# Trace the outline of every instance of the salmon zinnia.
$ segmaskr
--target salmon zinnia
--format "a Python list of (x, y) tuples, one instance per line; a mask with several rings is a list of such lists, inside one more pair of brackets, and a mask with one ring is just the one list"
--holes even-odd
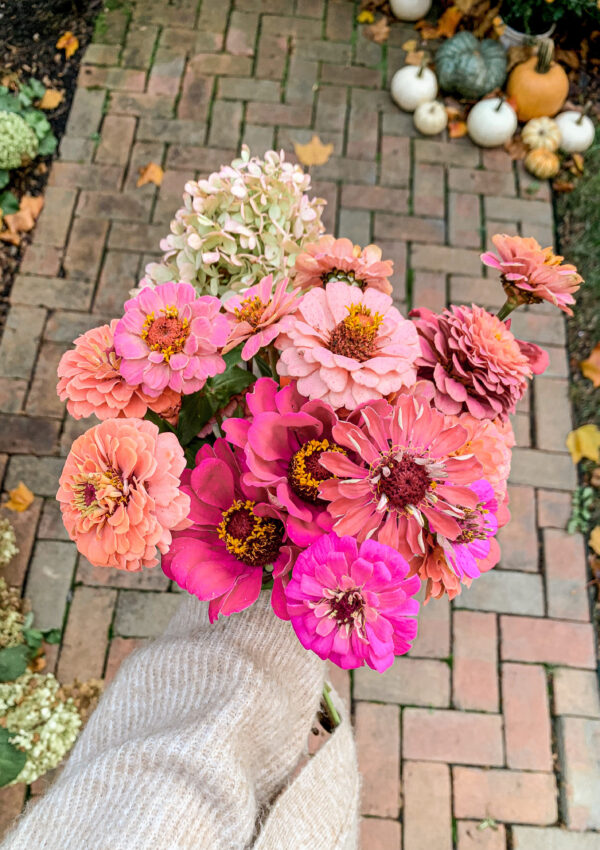
[(389, 279), (393, 273), (393, 261), (381, 261), (382, 251), (377, 245), (369, 245), (362, 249), (346, 238), (335, 239), (332, 235), (324, 235), (317, 242), (306, 245), (296, 258), (294, 284), (305, 291), (315, 286), (321, 287), (334, 279), (359, 286), (363, 290), (370, 286), (386, 294), (392, 294), (392, 288)]

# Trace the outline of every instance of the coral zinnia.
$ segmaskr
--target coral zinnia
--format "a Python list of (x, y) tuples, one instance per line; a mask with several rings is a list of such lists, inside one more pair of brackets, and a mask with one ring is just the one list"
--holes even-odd
[(57, 393), (62, 401), (66, 400), (69, 413), (77, 420), (93, 414), (102, 420), (118, 417), (143, 417), (148, 407), (167, 418), (174, 416), (180, 405), (180, 395), (167, 387), (158, 398), (151, 398), (143, 393), (139, 386), (131, 386), (120, 374), (121, 359), (117, 356), (114, 346), (114, 332), (119, 320), (114, 319), (110, 324), (91, 329), (75, 340), (75, 348), (66, 352), (61, 359), (57, 371), (59, 379)]
[(530, 303), (538, 303), (545, 300), (557, 306), (567, 314), (573, 316), (572, 310), (567, 306), (576, 302), (572, 295), (580, 288), (583, 279), (578, 273), (576, 267), (570, 264), (562, 264), (563, 257), (554, 254), (552, 248), (542, 248), (534, 238), (496, 234), (491, 239), (499, 253), (499, 259), (493, 252), (486, 252), (480, 256), (483, 263), (500, 271), (503, 286), (509, 300), (514, 305)]
[(171, 542), (171, 531), (186, 528), (190, 498), (178, 489), (179, 478), (185, 466), (184, 452), (173, 433), (160, 433), (153, 423), (138, 419), (109, 419), (88, 430), (74, 442), (61, 474), (57, 496), (67, 531), (81, 553), (95, 566), (113, 566), (123, 570), (134, 571), (157, 565), (156, 546), (164, 555)]
[(299, 395), (293, 384), (279, 391), (276, 383), (265, 377), (256, 382), (252, 393), (247, 394), (247, 402), (253, 413), (251, 422), (241, 419), (228, 419), (222, 425), (231, 442), (243, 448), (248, 466), (244, 479), (249, 485), (267, 488), (271, 502), (287, 513), (286, 526), (291, 539), (300, 546), (306, 546), (332, 527), (333, 521), (319, 495), (319, 484), (332, 476), (319, 462), (323, 452), (346, 452), (332, 439), (332, 430), (339, 419), (330, 406), (320, 401), (307, 401)]
[(407, 653), (417, 633), (418, 601), (413, 598), (420, 588), (420, 580), (415, 576), (407, 578), (408, 565), (402, 556), (388, 546), (369, 540), (359, 546), (353, 537), (331, 534), (323, 536), (300, 554), (294, 566), (292, 578), (285, 590), (291, 622), (296, 634), (304, 647), (346, 669), (361, 667), (366, 664), (381, 673), (392, 664), (395, 656)]
[(317, 286), (320, 287), (333, 280), (340, 280), (350, 284), (357, 284), (362, 290), (372, 286), (386, 294), (392, 294), (392, 287), (388, 279), (393, 273), (393, 261), (381, 261), (382, 251), (377, 245), (369, 245), (362, 249), (346, 238), (335, 239), (332, 235), (324, 235), (317, 242), (306, 245), (296, 258), (294, 284), (304, 290)]
[(420, 336), (421, 356), (417, 361), (419, 378), (431, 381), (435, 387), (435, 405), (445, 414), (457, 414), (463, 410), (478, 419), (493, 419), (514, 413), (516, 405), (526, 391), (527, 379), (544, 371), (548, 363), (548, 354), (532, 343), (522, 343), (511, 333), (507, 324), (477, 305), (470, 306), (452, 306), (438, 315), (423, 307), (411, 312)]
[(159, 396), (167, 386), (179, 393), (190, 394), (202, 388), (208, 378), (225, 371), (225, 362), (217, 350), (225, 344), (229, 331), (229, 324), (221, 312), (219, 299), (209, 296), (197, 297), (194, 288), (190, 284), (168, 282), (154, 288), (144, 287), (136, 296), (125, 303), (125, 314), (115, 328), (114, 341), (116, 353), (121, 357), (120, 372), (128, 383), (141, 386), (142, 391), (150, 396)]
[(482, 475), (492, 486), (497, 497), (502, 501), (506, 493), (507, 482), (511, 465), (511, 447), (507, 441), (512, 431), (510, 420), (506, 420), (506, 428), (502, 431), (499, 423), (488, 420), (479, 420), (467, 413), (456, 416), (446, 416), (447, 425), (459, 424), (467, 430), (468, 440), (459, 454), (473, 453), (482, 465)]
[(372, 537), (403, 552), (408, 559), (425, 552), (424, 531), (430, 526), (450, 540), (457, 538), (461, 531), (459, 522), (465, 515), (465, 509), (475, 509), (478, 496), (467, 486), (481, 477), (481, 465), (472, 453), (459, 455), (468, 439), (467, 430), (459, 425), (447, 426), (442, 415), (425, 400), (402, 394), (383, 416), (368, 405), (360, 411), (361, 425), (341, 421), (331, 431), (337, 444), (356, 454), (357, 461), (338, 453), (324, 453), (320, 462), (337, 477), (320, 484), (320, 495), (330, 502), (328, 510), (336, 520), (333, 528), (338, 534), (354, 534), (359, 541)]
[(311, 399), (321, 399), (336, 409), (343, 407), (351, 411), (362, 403), (371, 401), (413, 384), (416, 377), (415, 362), (419, 354), (419, 341), (413, 324), (402, 317), (389, 296), (371, 287), (362, 292), (358, 287), (336, 280), (328, 283), (324, 289), (312, 288), (302, 299), (285, 332), (280, 335), (275, 344), (282, 352), (277, 368), (280, 375), (298, 379), (298, 392)]
[(209, 617), (212, 623), (220, 614), (227, 615), (245, 609), (254, 603), (261, 592), (264, 570), (273, 577), (273, 605), (278, 615), (285, 617), (283, 590), (296, 551), (286, 540), (285, 528), (276, 509), (265, 503), (266, 491), (244, 484), (242, 474), (246, 469), (241, 451), (233, 451), (225, 439), (218, 438), (213, 447), (205, 444), (198, 453), (194, 470), (185, 470), (181, 489), (191, 500), (190, 518), (192, 526), (175, 535), (169, 551), (162, 561), (163, 572), (181, 587), (203, 600), (210, 600)]
[(274, 292), (273, 275), (268, 275), (257, 284), (244, 291), (243, 296), (235, 295), (228, 299), (223, 306), (227, 312), (226, 316), (230, 324), (230, 333), (222, 354), (226, 353), (244, 341), (241, 358), (248, 361), (262, 348), (267, 347), (279, 334), (283, 328), (282, 319), (295, 308), (299, 289), (287, 292), (288, 280), (285, 278), (276, 284)]

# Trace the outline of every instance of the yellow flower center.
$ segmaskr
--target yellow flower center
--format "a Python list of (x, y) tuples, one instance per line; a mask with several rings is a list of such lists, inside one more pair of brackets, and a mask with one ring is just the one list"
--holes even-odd
[(242, 301), (240, 307), (234, 309), (235, 315), (239, 322), (246, 322), (254, 328), (259, 325), (266, 306), (257, 295), (253, 298), (248, 298)]
[(347, 307), (349, 315), (338, 324), (331, 333), (329, 343), (329, 350), (336, 354), (352, 358), (362, 363), (374, 356), (379, 328), (383, 321), (384, 317), (378, 313), (373, 314), (369, 308), (362, 304), (354, 304)]
[(288, 481), (293, 492), (305, 501), (319, 503), (319, 486), (321, 482), (334, 477), (320, 462), (321, 453), (328, 451), (346, 453), (344, 449), (327, 439), (319, 440), (312, 439), (301, 447), (291, 458), (288, 468)]
[(98, 519), (106, 514), (111, 515), (117, 509), (118, 505), (127, 502), (128, 494), (128, 486), (117, 472), (109, 469), (101, 472), (93, 473), (82, 473), (75, 477), (73, 489), (74, 494), (73, 499), (74, 506), (82, 515), (92, 519)]
[(283, 523), (274, 518), (257, 516), (254, 511), (255, 502), (250, 500), (235, 500), (229, 508), (222, 513), (222, 520), (217, 529), (218, 538), (223, 540), (228, 552), (238, 560), (250, 566), (262, 567), (272, 563), (277, 558), (283, 540), (284, 528)]
[(146, 316), (141, 336), (152, 351), (159, 351), (163, 354), (165, 361), (169, 362), (171, 356), (182, 351), (190, 331), (189, 320), (180, 318), (177, 307), (169, 305), (159, 311), (162, 315), (155, 317), (154, 311)]

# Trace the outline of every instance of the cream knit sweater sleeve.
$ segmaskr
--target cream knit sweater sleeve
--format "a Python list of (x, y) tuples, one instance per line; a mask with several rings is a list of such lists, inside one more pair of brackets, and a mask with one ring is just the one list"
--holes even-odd
[(289, 624), (276, 619), (265, 593), (251, 609), (209, 625), (206, 604), (187, 596), (162, 637), (128, 658), (100, 701), (58, 779), (38, 802), (32, 802), (0, 850), (242, 850), (354, 850), (357, 845), (358, 775), (352, 732), (342, 704), (334, 697), (344, 719), (327, 743), (297, 772), (320, 699), (325, 668), (316, 656), (302, 648)]

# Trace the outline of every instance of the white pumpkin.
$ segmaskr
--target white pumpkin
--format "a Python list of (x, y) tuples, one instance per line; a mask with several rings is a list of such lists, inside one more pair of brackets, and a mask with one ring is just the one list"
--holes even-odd
[(429, 11), (432, 4), (432, 0), (390, 0), (390, 4), (392, 12), (397, 19), (404, 21), (414, 21), (419, 20), (424, 17)]
[(433, 71), (422, 64), (421, 66), (407, 65), (397, 71), (394, 75), (391, 82), (391, 94), (392, 98), (400, 108), (408, 112), (412, 112), (421, 104), (435, 99), (438, 89), (437, 79)]
[(595, 129), (592, 121), (586, 114), (573, 111), (567, 111), (558, 115), (555, 120), (559, 128), (560, 134), (560, 148), (565, 151), (570, 153), (583, 152), (591, 146), (594, 140), (595, 134)]
[(531, 149), (545, 149), (554, 152), (558, 149), (560, 138), (560, 130), (555, 120), (549, 117), (540, 117), (529, 120), (524, 127), (521, 134), (524, 143)]
[(441, 133), (448, 124), (448, 116), (445, 108), (443, 104), (437, 101), (430, 101), (419, 105), (415, 111), (413, 117), (414, 125), (419, 132), (425, 135), (433, 135)]
[(503, 98), (495, 97), (480, 101), (473, 107), (469, 113), (467, 121), (467, 129), (470, 137), (475, 144), (486, 148), (502, 145), (512, 137), (517, 127), (517, 116), (515, 111)]

